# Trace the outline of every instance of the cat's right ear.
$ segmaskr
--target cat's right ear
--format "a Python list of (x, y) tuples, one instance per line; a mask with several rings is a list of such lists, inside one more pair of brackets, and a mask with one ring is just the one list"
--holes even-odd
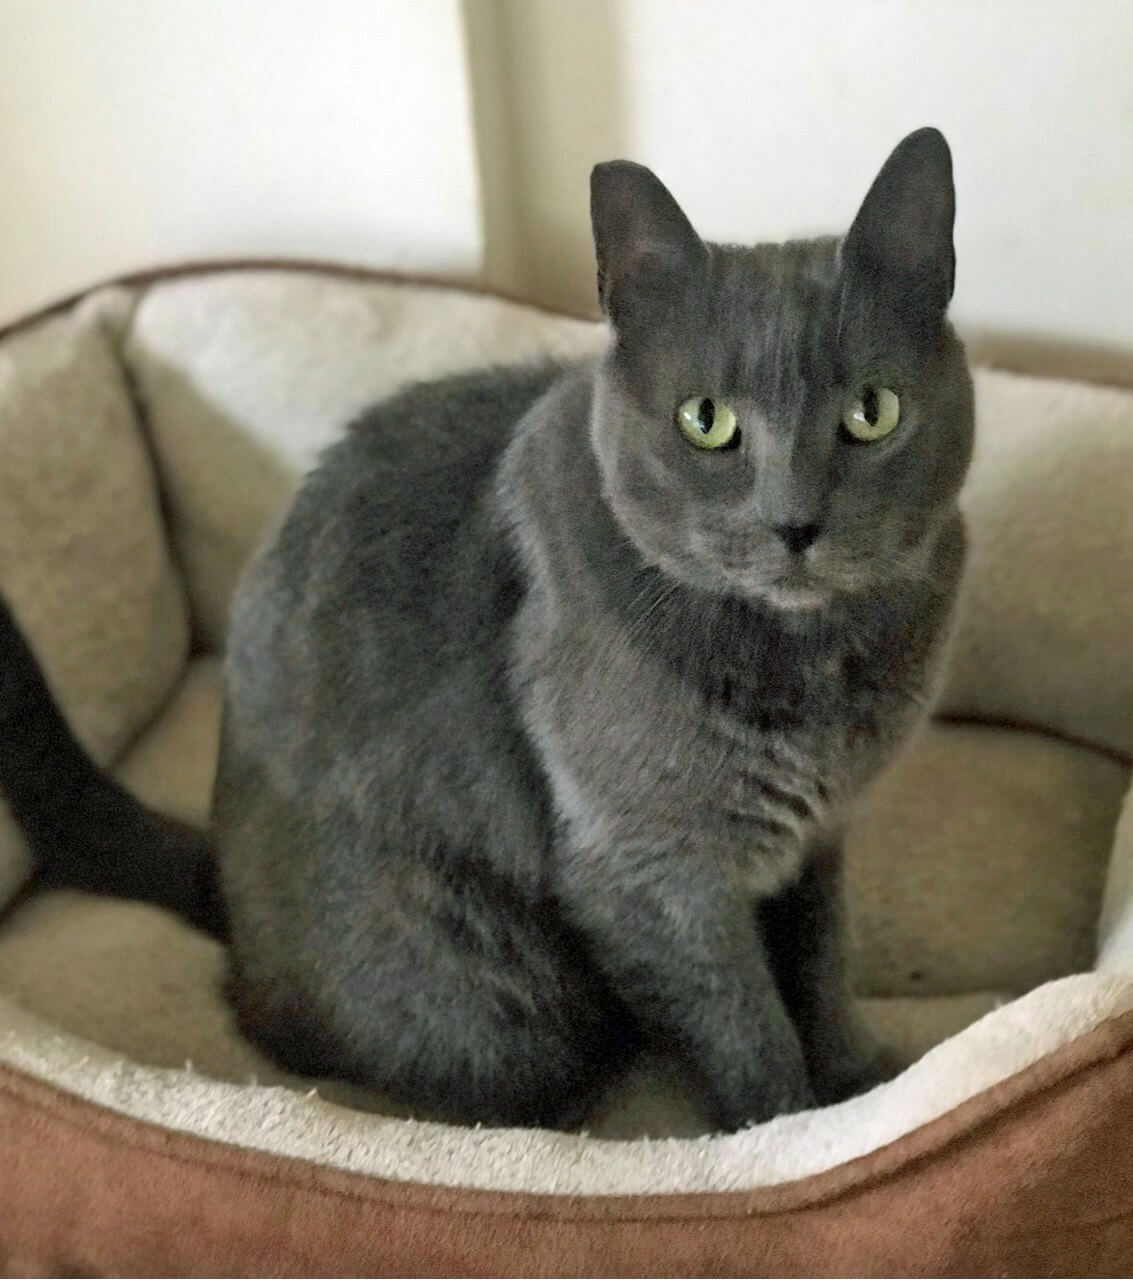
[(922, 128), (907, 136), (891, 154), (872, 185), (843, 244), (842, 256), (848, 267), (902, 306), (931, 317), (943, 314), (952, 296), (955, 272), (953, 240), (955, 200), (950, 149), (942, 134), (934, 128)]
[(706, 258), (706, 248), (675, 199), (652, 171), (641, 165), (625, 160), (598, 164), (591, 174), (591, 217), (597, 262), (598, 295), (603, 311), (618, 329), (635, 315), (653, 310), (659, 301), (672, 300), (681, 280)]

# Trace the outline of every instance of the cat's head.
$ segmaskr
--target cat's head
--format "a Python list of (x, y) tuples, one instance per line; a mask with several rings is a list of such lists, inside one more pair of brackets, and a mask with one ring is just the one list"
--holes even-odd
[(857, 593), (920, 571), (927, 549), (951, 512), (970, 459), (973, 423), (971, 384), (961, 346), (944, 316), (952, 293), (954, 196), (949, 149), (940, 132), (925, 128), (905, 138), (882, 167), (846, 237), (745, 248), (704, 243), (664, 185), (643, 166), (617, 160), (594, 168), (591, 203), (601, 302), (614, 334), (599, 374), (592, 430), (606, 497), (620, 526), (650, 563), (700, 590), (761, 599), (784, 609), (816, 608), (838, 593)]

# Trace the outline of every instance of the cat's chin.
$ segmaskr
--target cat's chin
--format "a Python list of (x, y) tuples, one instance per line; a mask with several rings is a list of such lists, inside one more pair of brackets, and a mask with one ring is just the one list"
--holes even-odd
[(820, 609), (829, 603), (830, 593), (815, 582), (792, 582), (779, 584), (773, 583), (760, 588), (758, 594), (765, 602), (777, 609), (787, 611), (808, 611)]
[(780, 611), (801, 612), (820, 610), (828, 605), (834, 592), (831, 585), (805, 572), (796, 572), (778, 579), (767, 581), (753, 580), (753, 575), (742, 573), (726, 573), (724, 580), (728, 592)]

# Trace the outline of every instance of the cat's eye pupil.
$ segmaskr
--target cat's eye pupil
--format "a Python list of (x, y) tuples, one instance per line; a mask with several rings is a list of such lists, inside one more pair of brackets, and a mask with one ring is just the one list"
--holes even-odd
[(694, 396), (679, 404), (676, 413), (676, 424), (687, 441), (699, 450), (716, 451), (737, 447), (739, 442), (739, 431), (734, 411), (725, 401), (705, 396)]
[(867, 422), (872, 426), (876, 426), (880, 411), (878, 394), (876, 389), (868, 386), (864, 391), (862, 397), (863, 412)]
[(865, 385), (858, 398), (847, 403), (844, 407), (840, 429), (844, 437), (852, 443), (869, 444), (885, 439), (899, 426), (901, 419), (901, 404), (897, 393), (887, 386)]

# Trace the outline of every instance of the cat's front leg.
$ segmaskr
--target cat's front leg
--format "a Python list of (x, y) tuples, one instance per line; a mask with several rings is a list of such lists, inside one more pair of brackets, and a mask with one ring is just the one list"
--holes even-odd
[(796, 1025), (818, 1102), (828, 1104), (856, 1095), (897, 1074), (902, 1065), (891, 1051), (877, 1041), (861, 1022), (855, 1007), (848, 968), (841, 841), (833, 838), (817, 843), (809, 852), (798, 881), (774, 897), (759, 902), (757, 914), (760, 931), (787, 1010)]
[(559, 891), (570, 916), (590, 941), (593, 956), (612, 986), (659, 1048), (681, 1055), (703, 1088), (713, 1121), (727, 1131), (815, 1105), (804, 1056), (795, 1027), (782, 1002), (758, 932), (752, 928), (748, 903), (718, 868), (687, 849), (636, 849), (588, 847), (568, 853)]

